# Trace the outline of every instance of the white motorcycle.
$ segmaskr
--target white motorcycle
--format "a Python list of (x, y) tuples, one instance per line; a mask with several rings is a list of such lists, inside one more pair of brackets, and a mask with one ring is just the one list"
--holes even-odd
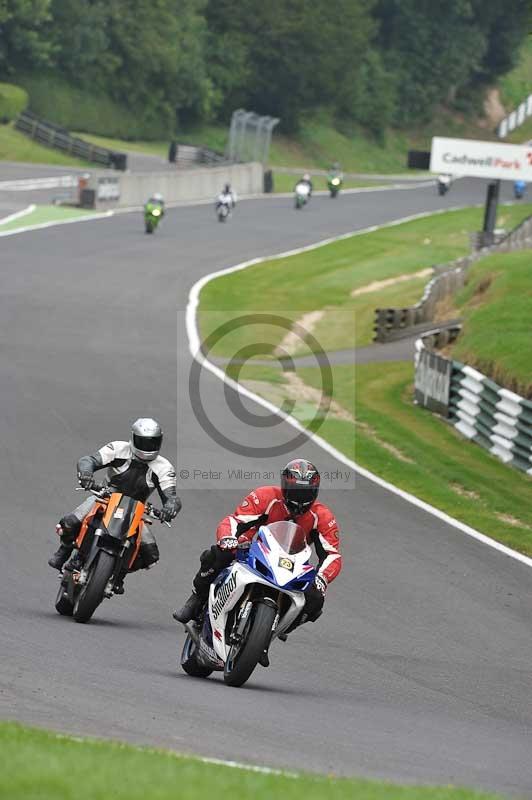
[(309, 560), (312, 554), (308, 536), (298, 524), (285, 521), (261, 526), (249, 547), (239, 548), (237, 558), (231, 566), (222, 571), (210, 588), (208, 603), (199, 622), (186, 623), (187, 635), (181, 655), (181, 666), (187, 674), (197, 677), (207, 677), (214, 671), (223, 671), (225, 684), (236, 687), (242, 686), (249, 678), (258, 664), (269, 666), (268, 652), (272, 641), (276, 638), (286, 639), (286, 633), (301, 615), (305, 605), (305, 590), (314, 580), (316, 572)]
[(446, 194), (450, 188), (451, 184), (451, 176), (446, 174), (439, 174), (437, 181), (438, 195), (442, 196)]
[(217, 197), (216, 207), (216, 211), (219, 222), (226, 222), (230, 218), (232, 211), (234, 203), (233, 198), (230, 194), (222, 193)]
[(296, 209), (299, 210), (303, 208), (306, 205), (310, 198), (310, 189), (309, 185), (305, 182), (299, 182), (295, 187), (295, 199), (294, 204)]

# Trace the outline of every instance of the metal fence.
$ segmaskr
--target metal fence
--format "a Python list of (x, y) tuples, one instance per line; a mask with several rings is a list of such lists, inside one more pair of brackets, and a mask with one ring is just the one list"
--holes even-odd
[(24, 133), (41, 144), (60, 150), (68, 154), (105, 167), (123, 170), (127, 170), (127, 154), (114, 151), (94, 145), (86, 141), (70, 135), (68, 131), (52, 123), (40, 119), (30, 112), (25, 110), (17, 119), (15, 125), (16, 129)]
[(430, 346), (443, 346), (436, 340), (441, 331), (433, 331), (429, 336), (420, 338), (416, 343), (416, 363), (415, 398), (417, 403), (447, 418), (457, 431), (465, 437), (486, 449), (506, 464), (532, 476), (532, 402), (501, 386), (470, 366), (445, 358), (430, 351)]
[(227, 157), (232, 163), (257, 162), (267, 165), (273, 129), (279, 123), (280, 119), (267, 116), (261, 116), (253, 112), (249, 112), (243, 109), (239, 109), (232, 113), (227, 151)]

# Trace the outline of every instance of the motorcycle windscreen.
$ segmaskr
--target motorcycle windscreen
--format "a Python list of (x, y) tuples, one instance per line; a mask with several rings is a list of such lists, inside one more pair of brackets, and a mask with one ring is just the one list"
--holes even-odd
[(309, 537), (302, 527), (291, 521), (280, 521), (263, 526), (275, 539), (281, 548), (287, 553), (293, 555), (302, 551), (309, 545)]

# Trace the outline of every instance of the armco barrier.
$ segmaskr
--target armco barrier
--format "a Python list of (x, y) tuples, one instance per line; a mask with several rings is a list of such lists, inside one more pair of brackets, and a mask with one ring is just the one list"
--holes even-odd
[(31, 111), (25, 111), (17, 118), (15, 125), (16, 129), (24, 133), (41, 144), (57, 149), (101, 166), (121, 170), (127, 170), (127, 154), (113, 151), (92, 144), (84, 140), (72, 136), (64, 129), (54, 124), (38, 118)]
[(374, 342), (384, 342), (419, 332), (422, 326), (426, 326), (433, 322), (437, 304), (447, 296), (456, 292), (464, 285), (470, 266), (479, 259), (493, 253), (507, 252), (532, 246), (532, 217), (528, 217), (498, 243), (480, 250), (467, 257), (461, 258), (447, 264), (433, 267), (434, 276), (425, 288), (422, 298), (413, 307), (376, 309), (374, 324)]
[(118, 174), (111, 177), (107, 174), (94, 172), (90, 175), (86, 188), (94, 191), (95, 207), (107, 208), (121, 206), (142, 206), (151, 194), (158, 192), (162, 194), (167, 203), (181, 203), (210, 200), (214, 201), (225, 183), (229, 183), (238, 195), (261, 194), (263, 187), (263, 169), (261, 164), (250, 163), (213, 167), (195, 168), (179, 171), (168, 171), (157, 173)]
[(221, 165), (229, 162), (224, 155), (213, 150), (202, 146), (193, 146), (176, 143), (175, 148), (175, 158), (171, 160), (179, 166), (194, 166), (199, 164), (204, 165)]
[(469, 366), (445, 358), (431, 351), (432, 346), (441, 347), (444, 343), (438, 338), (442, 331), (436, 330), (416, 341), (416, 356), (415, 399), (417, 403), (447, 418), (457, 431), (493, 454), (506, 464), (532, 475), (532, 402), (500, 386), (486, 376)]

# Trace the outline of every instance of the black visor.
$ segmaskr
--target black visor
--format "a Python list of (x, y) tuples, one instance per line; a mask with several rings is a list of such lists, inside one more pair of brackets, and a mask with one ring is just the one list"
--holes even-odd
[(307, 485), (288, 484), (286, 491), (286, 501), (293, 502), (299, 504), (304, 504), (313, 502), (317, 496), (317, 488)]
[(145, 437), (137, 435), (133, 435), (133, 444), (136, 449), (143, 452), (155, 452), (160, 450), (162, 442), (162, 435), (150, 437)]

